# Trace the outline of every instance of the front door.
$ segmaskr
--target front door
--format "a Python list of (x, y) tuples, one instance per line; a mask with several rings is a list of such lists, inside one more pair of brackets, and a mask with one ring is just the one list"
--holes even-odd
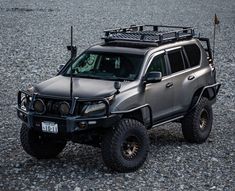
[(173, 101), (174, 95), (172, 78), (167, 78), (168, 72), (169, 74), (168, 68), (166, 64), (166, 57), (165, 53), (161, 53), (163, 54), (157, 55), (152, 57), (150, 64), (147, 70), (146, 75), (150, 72), (155, 71), (160, 71), (162, 74), (162, 79), (160, 82), (152, 83), (147, 84), (145, 90), (145, 100), (151, 107), (152, 108), (153, 120), (155, 122), (161, 119), (170, 115), (173, 111)]

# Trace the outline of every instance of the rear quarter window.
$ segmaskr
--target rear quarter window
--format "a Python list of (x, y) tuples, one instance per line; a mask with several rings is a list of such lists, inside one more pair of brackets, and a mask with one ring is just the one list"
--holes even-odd
[(185, 49), (189, 62), (191, 68), (192, 67), (196, 66), (200, 64), (201, 54), (199, 47), (195, 44), (191, 44), (193, 45), (188, 45), (184, 46), (184, 50)]

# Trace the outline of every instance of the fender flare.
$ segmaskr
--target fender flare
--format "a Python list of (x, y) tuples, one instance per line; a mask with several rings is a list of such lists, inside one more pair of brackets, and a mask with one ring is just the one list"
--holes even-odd
[(198, 98), (197, 99), (197, 100), (193, 106), (191, 107), (190, 107), (189, 111), (193, 110), (199, 103), (200, 100), (203, 95), (203, 94), (207, 89), (211, 89), (213, 92), (213, 96), (210, 98), (211, 100), (215, 98), (217, 95), (221, 85), (220, 83), (216, 83), (211, 85), (205, 86), (203, 87), (200, 93)]
[(145, 104), (128, 110), (116, 111), (111, 112), (111, 114), (125, 114), (130, 113), (135, 111), (140, 110), (144, 108), (147, 108), (149, 112), (150, 126), (151, 128), (153, 125), (153, 123), (152, 110), (149, 104)]

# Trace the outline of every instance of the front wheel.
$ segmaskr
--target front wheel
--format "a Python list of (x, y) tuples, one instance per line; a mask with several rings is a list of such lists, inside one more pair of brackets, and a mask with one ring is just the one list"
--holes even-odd
[(22, 124), (21, 130), (20, 134), (21, 144), (24, 150), (30, 155), (38, 159), (45, 159), (54, 158), (63, 150), (66, 145), (66, 141), (62, 140), (58, 140), (48, 136), (45, 136), (45, 135), (30, 128), (29, 128), (24, 124)]
[(209, 135), (212, 127), (213, 118), (213, 114), (211, 105), (209, 103), (208, 99), (204, 97), (202, 97), (199, 102), (197, 106), (188, 114), (185, 116), (182, 122), (182, 131), (185, 138), (187, 141), (197, 143), (201, 143), (205, 142)]
[(104, 162), (108, 167), (116, 171), (121, 172), (131, 172), (137, 170), (146, 160), (149, 148), (149, 140), (146, 129), (143, 124), (142, 124), (136, 120), (132, 119), (123, 119), (108, 132), (107, 132), (103, 139), (102, 144), (102, 154)]

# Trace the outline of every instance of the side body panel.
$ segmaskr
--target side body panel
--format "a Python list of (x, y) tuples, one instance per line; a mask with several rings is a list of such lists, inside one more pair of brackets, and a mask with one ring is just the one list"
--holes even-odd
[[(196, 91), (207, 85), (209, 85), (213, 83), (211, 79), (213, 79), (212, 72), (211, 68), (208, 62), (206, 53), (205, 53), (204, 49), (200, 48), (201, 55), (200, 64), (197, 66), (190, 68), (184, 70), (173, 74), (170, 76), (174, 77), (174, 87), (175, 85), (174, 92), (174, 109), (175, 113), (186, 112), (189, 108), (191, 104), (194, 95)], [(186, 59), (187, 61), (187, 56)]]
[[(130, 90), (127, 89), (116, 96), (115, 100), (110, 109), (113, 111), (126, 110), (141, 106), (141, 105), (148, 104), (151, 106), (153, 113), (153, 118), (154, 122), (156, 122), (171, 116), (176, 116), (183, 113), (187, 112), (191, 104), (194, 95), (196, 91), (202, 88), (207, 85), (215, 83), (215, 72), (213, 72), (208, 62), (206, 53), (196, 38), (191, 40), (178, 42), (166, 45), (152, 49), (146, 54), (144, 63), (139, 76), (136, 81), (136, 86), (133, 86)], [(179, 47), (183, 48), (183, 46), (190, 44), (197, 44), (201, 51), (201, 56), (200, 65), (177, 72), (163, 77), (161, 82), (154, 83), (148, 84), (144, 87), (143, 83), (146, 71), (150, 63), (152, 58), (156, 55), (161, 54), (168, 49)], [(149, 111), (146, 109), (141, 109), (145, 122), (148, 123), (149, 121)], [(166, 84), (170, 82), (171, 84), (173, 81), (173, 87), (169, 88), (166, 88)], [(169, 61), (167, 64), (169, 70)]]

